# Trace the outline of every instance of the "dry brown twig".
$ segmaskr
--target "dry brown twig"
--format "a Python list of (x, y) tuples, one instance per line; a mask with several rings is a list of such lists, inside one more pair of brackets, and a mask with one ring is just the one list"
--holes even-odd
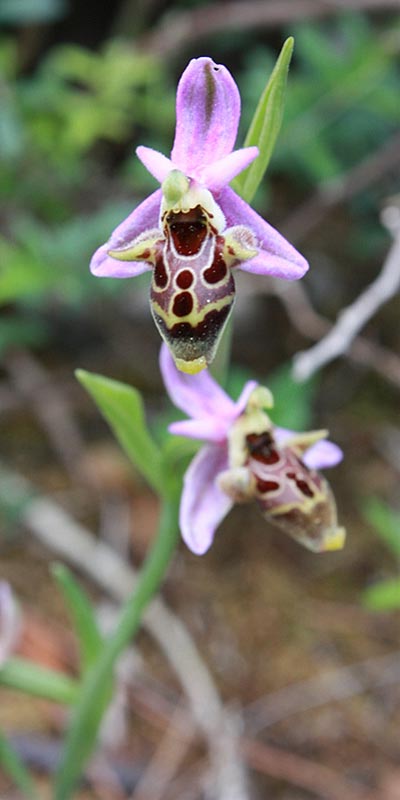
[(247, 732), (255, 736), (263, 730), (296, 714), (311, 710), (333, 702), (341, 701), (379, 687), (398, 684), (400, 677), (400, 652), (396, 651), (385, 655), (369, 658), (350, 665), (340, 667), (325, 673), (280, 689), (255, 701), (245, 709), (244, 716)]
[(197, 9), (170, 14), (162, 19), (158, 27), (142, 38), (138, 45), (143, 49), (163, 57), (183, 47), (187, 48), (194, 40), (223, 32), (239, 30), (240, 31), (256, 28), (272, 28), (303, 20), (329, 17), (343, 10), (364, 11), (372, 11), (395, 10), (400, 8), (400, 0), (282, 0), (278, 3), (269, 3), (264, 0), (247, 0), (247, 2), (228, 2), (212, 3)]
[(301, 242), (313, 230), (319, 225), (334, 207), (349, 200), (369, 187), (375, 182), (394, 169), (398, 169), (400, 162), (400, 132), (396, 132), (392, 137), (385, 141), (381, 148), (373, 152), (345, 173), (323, 183), (319, 185), (314, 193), (308, 198), (286, 218), (283, 228), (285, 235), (291, 241)]
[[(213, 680), (187, 629), (180, 620), (166, 605), (159, 596), (151, 602), (143, 618), (143, 626), (151, 635), (167, 658), (179, 680), (187, 699), (195, 724), (207, 743), (209, 755), (210, 788), (209, 797), (218, 800), (248, 800), (247, 778), (239, 750), (238, 733), (239, 720), (237, 715), (224, 708)], [(0, 466), (0, 504), (20, 510), (20, 522), (46, 547), (85, 574), (118, 603), (124, 602), (136, 584), (137, 574), (108, 545), (95, 539), (85, 528), (74, 520), (59, 506), (47, 497), (37, 496), (32, 486), (20, 476)]]
[[(301, 335), (314, 340), (319, 340), (330, 332), (333, 326), (331, 322), (313, 309), (303, 286), (299, 283), (283, 284), (283, 282), (272, 281), (272, 291), (281, 301), (294, 327)], [(344, 355), (355, 363), (368, 367), (400, 390), (400, 358), (395, 353), (373, 341), (358, 334), (350, 345), (349, 349)]]
[(325, 337), (307, 351), (298, 353), (294, 359), (293, 373), (295, 378), (300, 381), (310, 378), (314, 373), (334, 359), (348, 350), (357, 334), (382, 306), (397, 293), (400, 287), (400, 208), (394, 205), (385, 209), (382, 215), (383, 222), (393, 235), (394, 240), (380, 273), (377, 277), (359, 296), (353, 303), (341, 312), (336, 323)]
[[(157, 598), (148, 608), (142, 623), (163, 651), (178, 677), (185, 693), (195, 726), (207, 742), (211, 764), (208, 796), (221, 800), (247, 800), (248, 794), (246, 774), (243, 767), (243, 755), (251, 768), (316, 792), (333, 800), (373, 800), (370, 792), (361, 790), (337, 775), (335, 771), (277, 748), (261, 744), (239, 734), (237, 716), (223, 707), (212, 678), (186, 628), (161, 599)], [(35, 496), (33, 489), (25, 480), (0, 467), (0, 502), (8, 502), (21, 509), (21, 521), (43, 545), (84, 573), (118, 603), (122, 602), (135, 584), (136, 574), (109, 546), (96, 539), (49, 498)], [(388, 684), (398, 679), (398, 653), (365, 662), (363, 671), (360, 665), (341, 668), (331, 675), (311, 680), (308, 693), (301, 690), (307, 701), (299, 703), (299, 686), (289, 687), (283, 713), (274, 706), (282, 706), (282, 698), (272, 696), (264, 708), (266, 715), (261, 724), (272, 724), (283, 717), (312, 707), (311, 695), (317, 695), (319, 704), (362, 692), (369, 688)], [(179, 740), (173, 747), (176, 769), (192, 737), (191, 724), (183, 709), (176, 709), (176, 715), (169, 716), (170, 729), (156, 756), (160, 779), (165, 768), (165, 754), (171, 746), (171, 735)], [(248, 732), (253, 735), (255, 729), (248, 714)], [(148, 788), (144, 785), (141, 797), (150, 797)], [(348, 679), (344, 690), (342, 679), (345, 674)], [(374, 800), (378, 800), (380, 794), (373, 794)], [(162, 798), (161, 781), (158, 794)]]
[(3, 362), (17, 393), (33, 411), (50, 440), (59, 459), (69, 474), (75, 479), (84, 450), (84, 443), (64, 395), (42, 365), (28, 350), (14, 349), (3, 357)]

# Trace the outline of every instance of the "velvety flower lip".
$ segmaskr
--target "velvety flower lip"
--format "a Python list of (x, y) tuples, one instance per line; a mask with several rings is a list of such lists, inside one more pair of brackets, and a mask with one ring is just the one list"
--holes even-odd
[[(219, 479), (230, 467), (230, 438), (232, 429), (248, 408), (257, 386), (253, 380), (246, 383), (238, 401), (234, 402), (221, 388), (207, 371), (194, 376), (189, 376), (177, 370), (168, 348), (162, 344), (160, 356), (160, 368), (167, 391), (173, 403), (188, 415), (189, 419), (173, 423), (168, 427), (171, 433), (202, 440), (206, 442), (193, 459), (185, 475), (180, 510), (180, 526), (183, 538), (190, 549), (197, 554), (204, 554), (212, 543), (217, 527), (233, 505), (234, 498), (222, 490)], [(304, 445), (303, 463), (312, 471), (335, 466), (342, 458), (343, 454), (339, 447), (323, 438), (317, 439), (311, 434)], [(275, 440), (280, 447), (305, 436), (283, 428), (274, 427)], [(339, 529), (339, 539), (331, 538), (331, 547), (328, 543), (324, 549), (339, 547), (343, 541), (344, 533)]]

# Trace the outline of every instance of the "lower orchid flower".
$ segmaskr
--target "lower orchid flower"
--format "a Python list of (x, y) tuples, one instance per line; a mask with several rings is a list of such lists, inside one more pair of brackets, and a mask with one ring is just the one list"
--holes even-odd
[(136, 154), (161, 186), (133, 211), (113, 232), (109, 241), (98, 249), (91, 260), (91, 270), (96, 276), (121, 278), (134, 277), (147, 270), (152, 270), (151, 309), (156, 326), (171, 351), (177, 366), (182, 371), (195, 374), (211, 363), (223, 330), (232, 309), (235, 293), (233, 268), (291, 280), (301, 278), (309, 267), (306, 261), (284, 238), (229, 187), (230, 181), (247, 167), (258, 156), (258, 148), (254, 146), (233, 151), (240, 117), (240, 96), (235, 82), (227, 69), (206, 57), (191, 60), (181, 78), (177, 90), (175, 139), (170, 159), (149, 147), (138, 146)]
[(172, 402), (188, 415), (189, 419), (172, 423), (169, 427), (171, 433), (207, 442), (194, 457), (185, 474), (180, 509), (180, 529), (186, 544), (196, 554), (204, 554), (211, 545), (218, 525), (236, 502), (256, 501), (266, 519), (311, 550), (317, 552), (340, 549), (344, 543), (346, 530), (338, 525), (335, 499), (328, 483), (318, 470), (333, 466), (342, 459), (342, 452), (338, 446), (326, 440), (327, 430), (298, 433), (274, 426), (266, 411), (274, 405), (270, 391), (253, 381), (247, 382), (235, 403), (206, 371), (194, 376), (188, 376), (177, 370), (167, 348), (163, 345), (159, 359), (164, 382)]

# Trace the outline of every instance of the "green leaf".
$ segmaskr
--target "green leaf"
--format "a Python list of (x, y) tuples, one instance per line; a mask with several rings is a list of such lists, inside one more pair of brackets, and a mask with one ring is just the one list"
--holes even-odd
[(363, 514), (366, 519), (375, 529), (377, 533), (396, 557), (400, 559), (400, 513), (393, 510), (387, 504), (376, 497), (371, 497), (365, 504), (363, 510)]
[(0, 668), (0, 685), (59, 703), (68, 704), (73, 704), (76, 699), (79, 687), (77, 682), (61, 673), (40, 666), (35, 663), (25, 659), (14, 657), (7, 660)]
[(54, 800), (69, 800), (73, 795), (76, 784), (95, 745), (98, 731), (104, 711), (110, 698), (109, 689), (116, 661), (123, 650), (138, 630), (144, 611), (163, 579), (177, 544), (179, 532), (178, 522), (179, 494), (163, 502), (158, 535), (141, 571), (136, 585), (121, 611), (119, 620), (112, 634), (108, 637), (96, 662), (84, 677), (79, 696), (67, 734), (62, 754), (55, 777), (54, 790)]
[(288, 70), (294, 46), (294, 39), (290, 36), (285, 42), (270, 78), (260, 99), (244, 143), (245, 147), (254, 145), (259, 148), (259, 154), (255, 161), (234, 180), (233, 187), (247, 202), (251, 202), (268, 166), (282, 122)]
[(274, 406), (271, 410), (271, 417), (275, 425), (301, 431), (309, 429), (312, 424), (312, 405), (318, 383), (318, 377), (313, 377), (301, 383), (295, 382), (292, 377), (292, 368), (290, 364), (285, 364), (273, 372), (265, 383), (272, 393), (274, 398)]
[(75, 631), (79, 640), (82, 671), (86, 671), (93, 663), (96, 659), (103, 645), (103, 638), (99, 629), (97, 623), (92, 606), (86, 594), (75, 580), (70, 570), (65, 565), (59, 564), (53, 565), (52, 571), (62, 591), (71, 614)]
[(76, 376), (92, 397), (112, 429), (119, 443), (134, 465), (158, 494), (163, 494), (164, 488), (161, 454), (146, 425), (142, 399), (140, 393), (134, 388), (115, 380), (81, 370), (76, 370)]
[(39, 797), (30, 774), (17, 753), (8, 741), (2, 731), (0, 731), (0, 763), (4, 771), (13, 781), (18, 788), (22, 793), (24, 798), (28, 798), (28, 800), (38, 800)]
[(48, 264), (44, 264), (25, 248), (8, 242), (4, 237), (0, 237), (0, 303), (8, 303), (30, 296), (41, 294), (55, 284), (56, 279)]
[(395, 579), (386, 580), (368, 588), (363, 594), (363, 601), (367, 608), (376, 611), (389, 611), (397, 609), (400, 609), (400, 578)]

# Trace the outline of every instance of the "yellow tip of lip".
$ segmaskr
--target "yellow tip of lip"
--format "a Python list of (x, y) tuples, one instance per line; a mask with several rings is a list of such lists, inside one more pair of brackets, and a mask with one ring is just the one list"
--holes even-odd
[(343, 548), (346, 537), (346, 531), (344, 527), (340, 527), (336, 529), (327, 537), (324, 548), (324, 551), (334, 551), (339, 550)]
[(191, 361), (186, 361), (182, 359), (176, 358), (175, 362), (177, 369), (187, 374), (194, 375), (198, 373), (207, 367), (207, 363), (205, 357), (203, 356), (198, 358)]

